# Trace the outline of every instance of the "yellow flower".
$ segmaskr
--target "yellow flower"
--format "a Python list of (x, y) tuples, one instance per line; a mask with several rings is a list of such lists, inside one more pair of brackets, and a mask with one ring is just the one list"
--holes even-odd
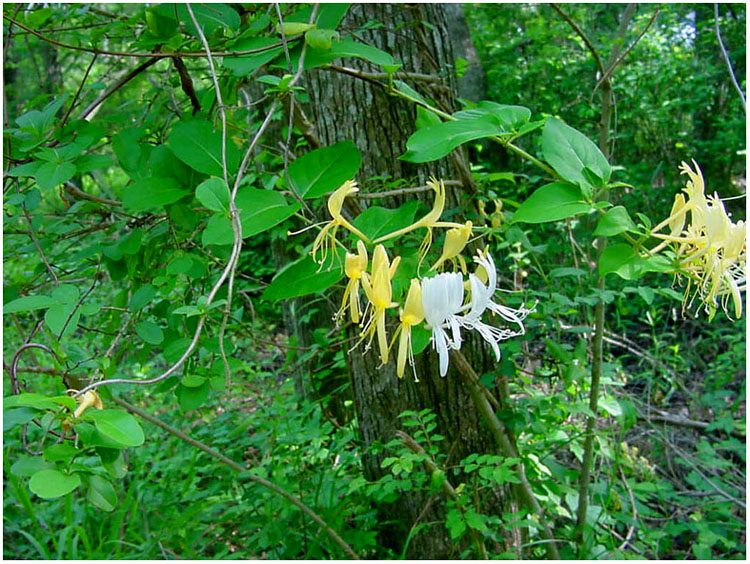
[[(399, 347), (397, 361), (397, 375), (402, 379), (405, 369), (407, 355), (413, 370), (414, 368), (414, 358), (412, 350), (411, 329), (412, 327), (421, 323), (424, 319), (424, 309), (422, 299), (422, 289), (419, 279), (412, 279), (405, 303), (404, 308), (401, 309), (400, 316), (401, 323), (394, 336), (394, 340), (400, 332)], [(415, 381), (418, 381), (415, 371)]]
[(432, 210), (418, 221), (406, 227), (378, 238), (373, 242), (380, 243), (385, 241), (405, 234), (420, 228), (427, 228), (427, 233), (420, 246), (419, 250), (420, 264), (430, 247), (432, 242), (432, 227), (448, 227), (465, 228), (460, 224), (448, 222), (438, 222), (444, 210), (446, 193), (443, 181), (439, 181), (432, 177), (427, 183), (435, 192), (435, 200)]
[(98, 410), (103, 410), (103, 404), (97, 393), (93, 390), (89, 390), (82, 395), (77, 397), (76, 401), (81, 404), (75, 409), (74, 416), (76, 418), (80, 417), (87, 408), (92, 407)]
[(329, 198), (327, 204), (332, 220), (323, 227), (313, 243), (312, 254), (313, 260), (316, 260), (317, 251), (322, 248), (322, 257), (319, 263), (323, 264), (326, 260), (329, 251), (335, 252), (336, 240), (336, 232), (338, 227), (342, 226), (359, 237), (363, 240), (368, 242), (368, 238), (342, 216), (342, 212), (343, 204), (346, 197), (358, 191), (357, 184), (350, 180), (345, 182)]
[(396, 257), (391, 265), (389, 261), (385, 248), (379, 244), (374, 250), (371, 275), (362, 275), (362, 286), (369, 301), (368, 309), (369, 313), (369, 318), (361, 334), (360, 342), (366, 338), (369, 338), (366, 348), (368, 350), (375, 334), (377, 333), (382, 364), (388, 363), (388, 347), (385, 324), (385, 317), (386, 309), (397, 306), (392, 301), (392, 293), (391, 282), (400, 261), (400, 257)]
[(472, 221), (467, 221), (464, 226), (451, 228), (446, 233), (443, 251), (441, 255), (434, 265), (430, 269), (430, 271), (437, 270), (446, 260), (451, 260), (455, 268), (456, 258), (460, 264), (462, 272), (466, 273), (466, 262), (461, 253), (465, 247), (472, 233)]
[[(735, 317), (742, 316), (742, 301), (740, 293), (745, 289), (746, 277), (744, 265), (746, 254), (746, 231), (744, 222), (733, 223), (717, 193), (707, 199), (705, 195), (705, 184), (699, 166), (693, 161), (695, 171), (686, 163), (682, 163), (681, 172), (689, 177), (684, 190), (685, 196), (678, 193), (668, 218), (653, 228), (651, 235), (664, 241), (650, 252), (657, 252), (670, 243), (675, 245), (674, 251), (679, 261), (681, 271), (688, 274), (689, 282), (686, 291), (686, 301), (688, 308), (697, 295), (703, 301), (710, 318), (714, 316), (719, 300), (727, 315), (730, 298), (733, 304)], [(670, 230), (669, 235), (658, 233), (667, 225)], [(686, 215), (689, 211), (691, 221), (686, 225)], [(696, 287), (694, 293), (690, 296), (692, 286)]]
[(360, 281), (366, 274), (368, 259), (367, 251), (362, 240), (357, 240), (357, 254), (346, 253), (345, 262), (345, 272), (349, 280), (343, 295), (341, 307), (334, 317), (337, 323), (338, 323), (345, 312), (348, 298), (349, 303), (350, 315), (353, 323), (359, 323), (360, 314), (359, 301), (359, 293)]

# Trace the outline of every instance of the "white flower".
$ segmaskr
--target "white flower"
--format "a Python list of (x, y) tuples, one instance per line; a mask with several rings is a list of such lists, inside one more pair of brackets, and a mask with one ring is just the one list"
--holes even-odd
[[(476, 274), (470, 274), (470, 284), (471, 298), (468, 306), (468, 313), (458, 319), (462, 327), (476, 330), (491, 345), (497, 360), (501, 358), (498, 342), (524, 334), (525, 330), (522, 322), (531, 310), (522, 307), (518, 310), (492, 302), (496, 290), (497, 276), (494, 262), (488, 252), (484, 255), (480, 253), (474, 259), (484, 271), (488, 282), (486, 286)], [(519, 326), (520, 330), (501, 329), (481, 322), (481, 317), (487, 309), (498, 315), (504, 319)]]
[[(432, 342), (439, 355), (440, 375), (444, 377), (447, 373), (450, 349), (460, 349), (461, 343), (460, 329), (461, 323), (458, 313), (462, 311), (463, 299), (463, 279), (460, 273), (443, 273), (432, 278), (424, 279), (422, 285), (422, 298), (424, 310), (424, 317), (428, 328), (432, 330)], [(452, 340), (448, 333), (445, 328), (450, 328), (452, 333)]]

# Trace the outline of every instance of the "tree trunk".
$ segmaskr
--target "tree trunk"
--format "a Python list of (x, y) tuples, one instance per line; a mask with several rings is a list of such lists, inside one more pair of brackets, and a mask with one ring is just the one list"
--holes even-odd
[[(374, 176), (386, 176), (422, 184), (431, 174), (441, 178), (460, 178), (464, 183), (463, 189), (448, 189), (446, 209), (466, 205), (462, 198), (473, 193), (468, 164), (459, 151), (438, 162), (415, 164), (397, 160), (405, 150), (406, 140), (414, 130), (415, 106), (387, 95), (384, 90), (365, 81), (328, 70), (315, 70), (305, 74), (305, 84), (311, 100), (305, 111), (314, 124), (316, 135), (324, 146), (343, 140), (353, 140), (363, 156), (358, 180), (360, 184)], [(494, 452), (493, 439), (452, 368), (444, 379), (439, 376), (437, 355), (429, 348), (416, 359), (417, 384), (408, 373), (404, 379), (397, 378), (394, 359), (380, 369), (376, 350), (363, 355), (362, 346), (347, 354), (359, 426), (365, 446), (390, 441), (401, 427), (400, 412), (430, 408), (437, 416), (437, 432), (447, 438), (440, 443), (448, 456), (447, 465), (455, 465), (471, 453)], [(379, 21), (387, 26), (358, 32), (359, 38), (388, 52), (403, 65), (402, 71), (433, 75), (436, 81), (408, 82), (422, 94), (449, 112), (455, 110), (456, 81), (453, 71), (454, 57), (443, 4), (404, 5), (360, 4), (351, 6), (341, 26), (345, 29), (357, 29), (368, 21)], [(405, 492), (388, 509), (382, 520), (389, 521), (398, 516), (398, 523), (407, 523), (407, 529), (393, 529), (380, 541), (400, 554), (410, 528), (420, 523), (438, 522), (423, 529), (411, 539), (407, 557), (436, 559), (458, 557), (442, 522), (445, 518), (444, 499), (432, 499), (425, 492)], [(494, 357), (485, 350), (482, 340), (469, 334), (462, 350), (480, 375), (495, 368)], [(363, 454), (365, 477), (374, 480), (389, 472), (380, 467), (385, 454)], [(508, 492), (498, 491), (482, 501), (482, 512), (498, 514), (507, 509)], [(346, 59), (345, 66), (368, 72), (379, 71), (362, 60)], [(449, 478), (457, 486), (463, 477), (450, 474)], [(424, 197), (429, 208), (433, 203), (429, 193)], [(366, 200), (358, 200), (364, 208)]]

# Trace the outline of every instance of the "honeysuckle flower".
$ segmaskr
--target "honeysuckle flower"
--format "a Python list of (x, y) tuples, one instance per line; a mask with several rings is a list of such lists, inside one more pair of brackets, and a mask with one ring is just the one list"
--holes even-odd
[(360, 342), (369, 337), (365, 350), (369, 349), (374, 336), (377, 332), (382, 364), (388, 363), (388, 345), (385, 324), (385, 317), (386, 309), (398, 306), (392, 300), (392, 293), (391, 282), (400, 261), (400, 257), (396, 257), (390, 264), (384, 245), (377, 245), (373, 254), (371, 275), (364, 274), (361, 278), (362, 286), (369, 301), (365, 314), (369, 311), (369, 317), (361, 334)]
[(443, 265), (446, 261), (451, 260), (455, 266), (456, 259), (460, 264), (462, 272), (466, 273), (466, 263), (461, 253), (465, 247), (472, 233), (472, 221), (467, 221), (463, 226), (459, 227), (450, 228), (446, 233), (444, 245), (442, 253), (440, 257), (430, 269), (430, 271), (436, 270)]
[(359, 323), (360, 316), (359, 297), (360, 280), (365, 276), (368, 263), (368, 257), (366, 248), (363, 241), (357, 240), (357, 254), (346, 253), (345, 260), (345, 273), (349, 280), (345, 289), (341, 306), (339, 310), (333, 318), (338, 323), (346, 310), (348, 302), (351, 319), (353, 323)]
[[(682, 163), (681, 172), (689, 177), (682, 194), (677, 194), (669, 217), (652, 229), (651, 235), (664, 241), (650, 252), (657, 252), (667, 245), (672, 243), (682, 273), (687, 273), (689, 282), (686, 291), (685, 305), (689, 308), (696, 296), (701, 298), (710, 317), (714, 315), (720, 299), (722, 307), (727, 314), (730, 299), (734, 306), (734, 313), (737, 318), (742, 314), (741, 291), (745, 290), (746, 278), (745, 268), (746, 244), (746, 231), (744, 222), (740, 221), (735, 224), (728, 215), (723, 203), (716, 194), (707, 198), (705, 194), (705, 183), (697, 163), (693, 161), (695, 171), (686, 163)], [(668, 235), (658, 232), (667, 225), (670, 231)], [(691, 220), (687, 223), (687, 212)]]
[(97, 393), (93, 390), (90, 390), (79, 396), (75, 400), (80, 404), (76, 409), (73, 416), (76, 418), (80, 417), (87, 408), (92, 407), (98, 410), (103, 410), (103, 404)]
[[(422, 283), (422, 299), (424, 311), (424, 316), (427, 328), (432, 330), (432, 342), (439, 355), (440, 375), (444, 377), (447, 373), (450, 349), (460, 349), (461, 343), (461, 337), (460, 332), (461, 322), (458, 314), (462, 311), (464, 290), (462, 276), (458, 273), (443, 273), (430, 278), (424, 279)], [(451, 330), (452, 338), (447, 334), (446, 327)]]
[(419, 220), (412, 224), (401, 229), (383, 236), (373, 241), (376, 243), (381, 243), (385, 241), (405, 234), (420, 228), (427, 228), (427, 233), (420, 246), (418, 254), (420, 265), (432, 243), (432, 229), (436, 227), (463, 228), (464, 226), (456, 223), (439, 221), (444, 209), (446, 195), (444, 182), (432, 178), (426, 183), (435, 191), (435, 200), (432, 210)]
[(344, 199), (348, 196), (359, 191), (355, 181), (349, 180), (342, 184), (342, 186), (332, 193), (328, 200), (327, 204), (332, 220), (325, 225), (317, 236), (313, 243), (313, 247), (311, 252), (313, 260), (316, 260), (317, 251), (322, 248), (322, 257), (319, 263), (323, 264), (327, 257), (329, 251), (335, 252), (336, 239), (336, 232), (339, 226), (344, 227), (364, 241), (369, 241), (366, 236), (343, 217), (342, 212)]
[[(397, 375), (402, 379), (405, 369), (407, 357), (413, 370), (414, 368), (414, 359), (412, 349), (411, 333), (412, 327), (421, 323), (424, 319), (424, 309), (422, 297), (422, 288), (418, 279), (412, 279), (408, 293), (406, 298), (404, 308), (401, 309), (400, 316), (401, 323), (394, 337), (394, 342), (396, 337), (400, 332), (399, 346), (397, 360)], [(415, 381), (418, 381), (415, 371)]]
[[(494, 302), (493, 298), (496, 291), (497, 277), (494, 261), (489, 253), (480, 253), (473, 258), (478, 265), (477, 274), (470, 274), (470, 300), (467, 313), (458, 319), (463, 327), (476, 330), (491, 346), (498, 362), (501, 357), (498, 342), (526, 333), (522, 322), (531, 310), (523, 307), (517, 310)], [(519, 330), (495, 327), (481, 321), (483, 314), (488, 309), (505, 320), (518, 325)]]

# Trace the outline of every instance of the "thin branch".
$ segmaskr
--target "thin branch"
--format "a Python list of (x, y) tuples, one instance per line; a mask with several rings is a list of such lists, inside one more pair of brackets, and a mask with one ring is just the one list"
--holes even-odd
[(605, 67), (596, 49), (593, 44), (585, 33), (575, 21), (556, 4), (552, 3), (550, 6), (564, 19), (582, 40), (592, 55), (599, 71), (602, 76), (605, 74)]
[(25, 204), (22, 207), (24, 215), (27, 220), (29, 227), (28, 234), (37, 249), (38, 252), (47, 271), (53, 280), (55, 286), (59, 286), (60, 283), (58, 278), (47, 259), (43, 250), (42, 249), (35, 232), (33, 225), (32, 219), (27, 210)]
[[(222, 169), (224, 182), (228, 190), (229, 178), (227, 164), (227, 126), (226, 111), (223, 101), (210, 47), (203, 31), (194, 14), (191, 6), (188, 2), (186, 6), (192, 21), (198, 33), (205, 50), (213, 83), (222, 125), (221, 146)], [(229, 277), (226, 302), (224, 306), (223, 316), (218, 337), (220, 354), (225, 374), (225, 385), (229, 386), (231, 379), (231, 372), (224, 346), (224, 338), (227, 321), (231, 305), (237, 260), (230, 270)], [(229, 194), (229, 208), (234, 240), (233, 250), (237, 249), (237, 259), (242, 245), (242, 227), (238, 210), (236, 205), (234, 192)]]
[[(99, 55), (126, 57), (147, 58), (179, 57), (186, 58), (203, 58), (206, 56), (205, 52), (176, 52), (167, 54), (157, 53), (127, 52), (112, 51), (83, 47), (64, 43), (45, 36), (39, 32), (24, 25), (12, 18), (4, 14), (2, 17), (20, 28), (27, 31), (36, 37), (44, 41), (62, 48), (92, 53)], [(282, 45), (281, 41), (264, 47), (239, 51), (214, 52), (213, 57), (234, 57), (263, 52), (273, 49)], [(289, 40), (296, 40), (300, 37), (294, 37)]]
[(642, 38), (656, 19), (660, 12), (660, 8), (657, 8), (647, 24), (638, 36), (616, 60), (611, 64), (609, 66), (594, 88), (593, 92), (595, 92), (604, 81), (609, 79), (616, 68)]
[(100, 197), (86, 193), (69, 181), (65, 182), (65, 191), (72, 196), (77, 198), (102, 204), (117, 207), (122, 206), (122, 202)]
[[(352, 196), (358, 199), (373, 199), (394, 197), (411, 194), (426, 192), (434, 190), (431, 186), (425, 185), (414, 187), (396, 189), (388, 191), (368, 193), (358, 193)], [(447, 186), (463, 186), (462, 181), (452, 180), (446, 180), (442, 182)]]
[(727, 65), (730, 76), (732, 80), (733, 84), (739, 95), (742, 103), (743, 108), (746, 112), (746, 98), (738, 82), (735, 74), (728, 54), (723, 43), (719, 26), (719, 21), (718, 4), (714, 3), (715, 27), (717, 39), (722, 52), (723, 57)]
[(271, 490), (280, 495), (292, 503), (317, 523), (344, 552), (352, 559), (359, 560), (358, 556), (348, 544), (319, 516), (302, 501), (285, 490), (269, 481), (250, 473), (248, 467), (241, 465), (205, 444), (195, 439), (146, 412), (121, 399), (115, 397), (112, 401), (118, 405), (146, 420), (229, 466), (235, 471), (243, 473), (241, 480), (247, 479)]

